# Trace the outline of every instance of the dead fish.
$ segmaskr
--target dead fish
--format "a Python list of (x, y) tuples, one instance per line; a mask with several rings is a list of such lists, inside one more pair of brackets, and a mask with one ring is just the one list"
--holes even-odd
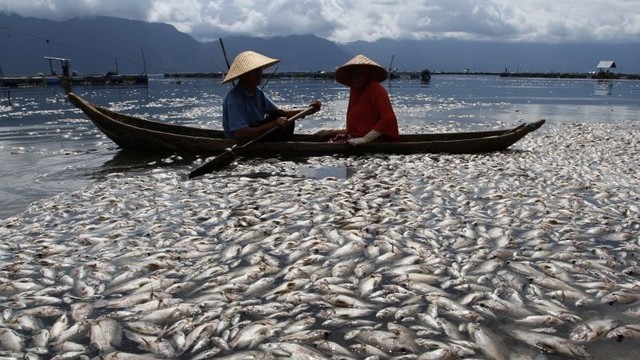
[(306, 278), (301, 278), (297, 279), (293, 279), (277, 286), (268, 292), (262, 297), (269, 299), (275, 296), (281, 295), (285, 293), (289, 293), (302, 287), (310, 283), (310, 279)]
[(629, 324), (620, 326), (613, 329), (607, 334), (607, 338), (615, 340), (619, 342), (623, 340), (640, 340), (640, 324)]
[(135, 278), (120, 284), (111, 285), (102, 293), (106, 296), (114, 294), (122, 294), (132, 292), (150, 292), (156, 289), (163, 289), (173, 284), (171, 280), (163, 277), (154, 277), (150, 276), (150, 277)]
[[(397, 335), (389, 331), (375, 330), (360, 329), (358, 330), (354, 330), (351, 337), (356, 339), (362, 343), (375, 347), (387, 353), (406, 353), (411, 351), (411, 349), (399, 339)], [(345, 335), (346, 340), (349, 336)]]
[(325, 340), (316, 341), (313, 345), (323, 352), (339, 358), (342, 356), (349, 358), (355, 358), (355, 354), (353, 354), (350, 350), (343, 346), (337, 343), (331, 341)]
[(151, 322), (143, 321), (128, 321), (123, 324), (126, 328), (131, 330), (134, 332), (140, 333), (146, 335), (156, 335), (156, 336), (160, 335), (165, 331), (165, 327), (159, 325)]
[(7, 295), (12, 295), (40, 290), (44, 287), (40, 284), (35, 282), (27, 281), (4, 281), (0, 283), (0, 294)]
[(120, 346), (122, 337), (122, 329), (119, 322), (110, 318), (101, 318), (93, 321), (90, 328), (90, 345), (94, 348), (101, 352), (108, 352)]
[(529, 278), (532, 283), (548, 289), (561, 290), (578, 291), (577, 289), (568, 284), (564, 281), (560, 279), (551, 277), (546, 274), (542, 276), (532, 277)]
[(318, 341), (327, 339), (331, 333), (331, 331), (323, 329), (315, 329), (311, 330), (305, 330), (293, 333), (278, 337), (278, 341), (288, 342), (292, 342), (302, 344), (312, 344)]
[(359, 238), (356, 240), (348, 242), (343, 245), (332, 252), (331, 258), (340, 258), (351, 257), (352, 255), (359, 254), (363, 253), (365, 247), (365, 243), (363, 239)]
[(51, 305), (43, 305), (21, 310), (21, 313), (24, 314), (35, 316), (42, 318), (52, 317), (56, 317), (60, 316), (64, 314), (64, 310), (57, 306)]
[(156, 310), (145, 314), (140, 317), (139, 320), (151, 322), (162, 325), (171, 323), (186, 316), (194, 315), (200, 312), (202, 310), (192, 304), (181, 303), (177, 305), (169, 307)]
[(31, 341), (34, 346), (42, 348), (47, 348), (49, 344), (50, 334), (48, 330), (46, 329), (42, 329), (32, 336)]
[(364, 261), (357, 264), (356, 265), (353, 271), (357, 278), (361, 279), (367, 276), (372, 274), (375, 269), (374, 264), (370, 262), (366, 261)]
[(628, 304), (633, 303), (640, 300), (640, 294), (635, 293), (631, 293), (623, 290), (618, 290), (620, 291), (615, 291), (608, 294), (604, 296), (601, 300), (601, 302), (611, 305), (616, 304)]
[(360, 293), (360, 297), (364, 298), (370, 295), (376, 287), (381, 283), (382, 277), (380, 274), (374, 273), (376, 274), (372, 274), (366, 278), (361, 279), (358, 284), (358, 288)]
[(90, 322), (76, 322), (64, 330), (55, 338), (52, 337), (53, 345), (64, 342), (68, 341), (72, 341), (76, 342), (84, 338), (86, 338), (89, 333), (90, 327)]
[(175, 348), (171, 342), (166, 339), (154, 336), (150, 336), (138, 334), (125, 329), (123, 333), (127, 338), (137, 344), (140, 350), (148, 351), (165, 358), (173, 358), (176, 356), (176, 352)]
[(24, 345), (24, 340), (18, 333), (11, 329), (4, 328), (0, 328), (0, 344), (3, 349), (11, 350), (12, 351), (21, 352)]
[(444, 332), (448, 337), (454, 340), (462, 340), (464, 337), (458, 328), (455, 324), (442, 317), (438, 317), (440, 318), (436, 318), (436, 322), (438, 325)]
[(481, 314), (475, 311), (471, 310), (446, 310), (443, 312), (443, 316), (469, 322), (481, 322), (485, 321)]
[(424, 352), (417, 357), (416, 360), (454, 360), (459, 358), (458, 354), (454, 353), (456, 352), (450, 348), (441, 348), (425, 352)]
[(349, 350), (354, 353), (361, 355), (360, 358), (384, 359), (388, 357), (389, 354), (375, 346), (363, 343), (356, 343), (358, 344), (353, 344), (349, 346)]
[(184, 352), (188, 350), (191, 354), (196, 354), (203, 350), (209, 343), (213, 339), (212, 335), (217, 328), (218, 323), (214, 322), (207, 322), (209, 323), (200, 324), (194, 328), (185, 336), (183, 344), (180, 344), (180, 347), (176, 347), (176, 350), (182, 349), (180, 350)]
[(233, 349), (252, 348), (258, 345), (268, 338), (275, 337), (277, 330), (274, 326), (277, 322), (275, 319), (265, 319), (263, 320), (259, 320), (239, 329), (238, 333), (229, 342), (229, 347)]
[(551, 315), (533, 315), (514, 320), (515, 323), (522, 324), (529, 326), (556, 326), (564, 324), (563, 320), (555, 316)]
[(493, 295), (490, 299), (482, 300), (478, 301), (472, 305), (473, 308), (482, 312), (482, 308), (483, 309), (489, 310), (492, 315), (501, 314), (513, 317), (524, 317), (528, 316), (533, 315), (531, 310), (529, 309), (499, 298)]
[[(371, 308), (364, 308), (342, 307), (334, 307), (332, 308), (324, 309), (318, 312), (319, 317), (331, 320), (342, 319), (355, 319), (365, 317), (373, 313), (375, 309)], [(354, 320), (348, 320), (352, 322)]]
[(593, 355), (589, 354), (584, 348), (567, 339), (551, 335), (528, 331), (513, 328), (509, 329), (508, 333), (517, 339), (537, 348), (544, 352), (582, 358), (593, 359)]
[(295, 358), (311, 360), (325, 360), (329, 358), (325, 356), (311, 347), (300, 344), (283, 342), (270, 342), (270, 343), (259, 344), (259, 349), (265, 351), (266, 353), (274, 355), (278, 358), (288, 358), (295, 359)]
[(476, 291), (477, 292), (472, 292), (468, 294), (467, 294), (458, 301), (460, 305), (465, 306), (470, 305), (484, 298), (485, 297), (485, 293), (484, 292)]
[(485, 327), (475, 323), (468, 323), (467, 329), (471, 337), (488, 358), (496, 360), (507, 360), (509, 357), (509, 352), (503, 339), (499, 337), (491, 330)]
[[(411, 304), (402, 307), (394, 311), (394, 318), (401, 321), (405, 318), (409, 317), (411, 318), (415, 317), (418, 313), (422, 311), (424, 307), (424, 304)], [(382, 314), (379, 310), (378, 314), (384, 315), (384, 311)], [(388, 309), (395, 309), (393, 308), (385, 308)]]
[(398, 339), (405, 349), (410, 349), (406, 352), (415, 354), (419, 352), (419, 348), (415, 341), (416, 334), (413, 330), (405, 326), (392, 322), (388, 322), (387, 325), (388, 330), (397, 335)]
[(606, 334), (611, 330), (615, 328), (619, 325), (619, 321), (607, 319), (603, 319), (601, 320), (595, 320), (586, 322), (578, 325), (571, 330), (570, 335), (570, 340), (578, 342), (586, 342), (594, 340)]
[(638, 318), (640, 318), (640, 306), (634, 306), (624, 311), (625, 314)]
[(332, 304), (337, 307), (342, 307), (364, 309), (371, 309), (373, 308), (372, 304), (344, 294), (331, 294), (324, 297), (324, 299)]
[(310, 329), (316, 322), (316, 318), (312, 316), (304, 317), (300, 319), (288, 324), (282, 328), (282, 333), (286, 335), (286, 334), (290, 334)]
[(558, 290), (547, 292), (546, 295), (556, 300), (563, 302), (574, 302), (579, 300), (583, 300), (587, 299), (587, 295), (579, 291), (565, 289), (563, 290)]
[(58, 353), (57, 357), (64, 356), (69, 356), (65, 354), (74, 353), (78, 353), (82, 354), (87, 352), (87, 348), (85, 345), (69, 341), (64, 342), (55, 344), (52, 348), (56, 353)]
[(10, 322), (10, 326), (15, 330), (17, 330), (23, 333), (34, 333), (40, 330), (45, 326), (41, 319), (29, 314), (18, 314), (12, 318)]
[(90, 317), (94, 310), (93, 304), (84, 302), (71, 303), (71, 318), (75, 321), (86, 321)]
[(51, 339), (55, 339), (59, 338), (63, 331), (67, 329), (68, 327), (68, 318), (66, 314), (67, 313), (63, 313), (53, 324), (49, 330), (49, 334), (51, 338)]

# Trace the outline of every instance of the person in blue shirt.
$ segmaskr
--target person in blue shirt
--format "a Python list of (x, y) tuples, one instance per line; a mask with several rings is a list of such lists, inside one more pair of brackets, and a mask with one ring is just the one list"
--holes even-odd
[[(222, 83), (226, 83), (239, 79), (236, 85), (228, 92), (223, 101), (223, 127), (226, 137), (235, 140), (240, 143), (246, 143), (268, 132), (261, 140), (266, 141), (287, 141), (293, 137), (295, 123), (286, 120), (300, 111), (298, 110), (282, 110), (258, 87), (261, 83), (263, 70), (279, 62), (279, 59), (274, 59), (252, 51), (243, 51), (236, 56)], [(313, 114), (321, 109), (320, 101), (316, 100), (310, 104), (314, 109)]]

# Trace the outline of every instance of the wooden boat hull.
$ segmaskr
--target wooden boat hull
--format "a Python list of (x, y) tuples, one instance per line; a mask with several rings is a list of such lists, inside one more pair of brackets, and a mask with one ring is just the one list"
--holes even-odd
[[(242, 156), (268, 157), (283, 154), (291, 156), (338, 155), (360, 155), (373, 153), (390, 154), (441, 153), (463, 154), (492, 152), (505, 150), (531, 132), (541, 127), (545, 120), (540, 120), (533, 123), (522, 124), (514, 128), (501, 130), (470, 132), (424, 134), (405, 134), (396, 142), (374, 142), (355, 147), (348, 144), (329, 143), (313, 135), (307, 134), (297, 134), (291, 142), (258, 142), (242, 150)], [(73, 93), (68, 93), (69, 100), (87, 115), (92, 122), (108, 137), (123, 149), (145, 152), (195, 154), (209, 155), (219, 153), (234, 145), (234, 141), (225, 138), (223, 131), (157, 122), (122, 114), (88, 102)]]

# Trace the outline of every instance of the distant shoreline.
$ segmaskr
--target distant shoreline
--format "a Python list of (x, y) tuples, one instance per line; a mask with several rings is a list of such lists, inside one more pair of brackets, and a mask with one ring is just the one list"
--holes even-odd
[[(459, 72), (431, 72), (430, 75), (482, 75), (519, 78), (580, 79), (611, 80), (640, 80), (640, 74), (594, 73), (547, 72), (480, 72), (463, 71)], [(264, 74), (263, 77), (276, 78), (301, 78), (330, 79), (334, 79), (334, 72), (319, 71), (315, 72), (301, 72), (282, 72), (270, 74)], [(164, 78), (222, 78), (225, 73), (219, 72), (180, 72), (176, 73), (163, 73)], [(391, 79), (421, 79), (421, 72), (391, 72)]]

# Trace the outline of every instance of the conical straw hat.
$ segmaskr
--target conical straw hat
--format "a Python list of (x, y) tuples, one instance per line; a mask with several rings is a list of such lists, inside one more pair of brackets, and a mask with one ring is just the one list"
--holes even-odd
[(366, 67), (370, 69), (372, 79), (378, 82), (384, 82), (388, 77), (388, 71), (372, 60), (361, 54), (359, 54), (343, 65), (337, 68), (335, 72), (335, 80), (347, 86), (351, 86), (350, 70), (357, 66)]
[(238, 54), (235, 58), (228, 72), (222, 82), (225, 83), (234, 80), (242, 75), (259, 68), (264, 69), (277, 63), (281, 60), (271, 58), (252, 51), (245, 51)]

